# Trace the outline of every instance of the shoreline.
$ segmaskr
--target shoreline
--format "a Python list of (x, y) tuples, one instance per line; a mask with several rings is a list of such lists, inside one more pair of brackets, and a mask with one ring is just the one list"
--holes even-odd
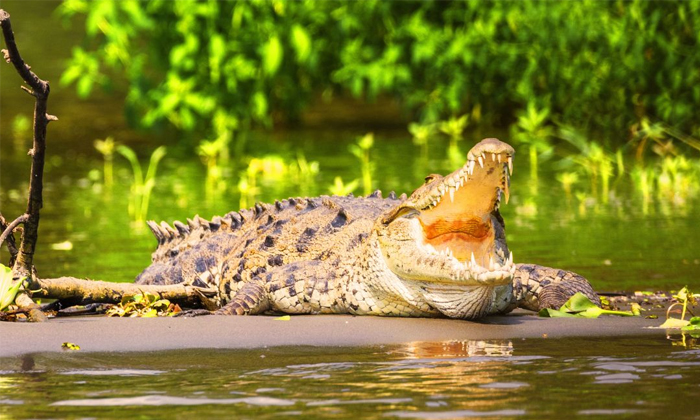
[(191, 318), (110, 318), (102, 316), (61, 317), (42, 323), (0, 322), (0, 358), (46, 352), (63, 352), (62, 343), (69, 342), (80, 346), (80, 352), (142, 352), (187, 349), (248, 349), (283, 346), (315, 346), (348, 347), (399, 344), (414, 342), (539, 338), (588, 337), (606, 337), (665, 334), (667, 330), (647, 328), (661, 325), (663, 319), (646, 319), (642, 317), (625, 317), (605, 316), (595, 319), (563, 318), (541, 318), (531, 312), (519, 310), (507, 315), (491, 316), (475, 321), (440, 318), (399, 318), (343, 315), (292, 315), (289, 320), (279, 320), (277, 316), (207, 316)]

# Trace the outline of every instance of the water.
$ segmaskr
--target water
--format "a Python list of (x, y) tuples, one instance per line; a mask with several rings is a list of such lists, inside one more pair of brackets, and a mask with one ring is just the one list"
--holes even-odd
[(411, 343), (401, 346), (350, 348), (269, 348), (240, 351), (206, 350), (119, 354), (71, 353), (40, 354), (0, 360), (0, 418), (196, 418), (215, 417), (258, 418), (407, 418), (432, 419), (475, 417), (490, 418), (561, 418), (574, 416), (604, 418), (699, 418), (695, 399), (700, 389), (700, 348), (676, 346), (665, 338), (645, 336), (610, 339), (589, 338), (505, 340), (431, 343)]

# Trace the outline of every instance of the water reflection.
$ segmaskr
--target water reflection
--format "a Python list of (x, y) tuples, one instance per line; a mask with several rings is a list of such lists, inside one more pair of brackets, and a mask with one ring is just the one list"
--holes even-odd
[(416, 342), (406, 344), (402, 353), (405, 358), (452, 358), (482, 356), (503, 357), (508, 357), (513, 355), (513, 343), (509, 340), (465, 340), (463, 341), (450, 341), (434, 343), (428, 342)]
[(692, 402), (700, 383), (700, 349), (683, 349), (669, 344), (664, 336), (646, 336), (611, 339), (588, 338), (427, 342), (415, 342), (400, 346), (361, 348), (291, 348), (226, 351), (201, 350), (122, 354), (68, 353), (36, 354), (28, 363), (26, 358), (0, 360), (0, 418), (113, 417), (180, 417), (184, 416), (277, 418), (293, 416), (351, 418), (431, 418), (528, 416), (539, 418), (570, 414), (608, 416), (636, 413), (651, 417), (693, 409)]

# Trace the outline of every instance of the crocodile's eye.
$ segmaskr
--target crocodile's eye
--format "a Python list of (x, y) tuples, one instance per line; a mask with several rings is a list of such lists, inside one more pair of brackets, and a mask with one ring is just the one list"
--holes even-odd
[(399, 218), (413, 218), (420, 213), (415, 209), (410, 207), (402, 207), (393, 211), (382, 220), (383, 224), (387, 225), (395, 220)]
[(441, 176), (436, 174), (435, 174), (431, 174), (425, 177), (425, 182), (426, 184), (429, 183), (435, 179)]

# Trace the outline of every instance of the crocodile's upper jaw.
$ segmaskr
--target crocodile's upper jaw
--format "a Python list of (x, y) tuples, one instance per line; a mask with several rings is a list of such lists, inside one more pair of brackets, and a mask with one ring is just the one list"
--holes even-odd
[(442, 283), (457, 283), (467, 285), (495, 286), (511, 282), (515, 268), (512, 257), (508, 252), (503, 233), (503, 222), (498, 212), (502, 196), (507, 202), (509, 195), (509, 179), (514, 151), (511, 146), (496, 139), (484, 139), (470, 150), (467, 163), (460, 169), (444, 177), (437, 175), (427, 176), (425, 184), (418, 189), (403, 203), (384, 216), (377, 230), (380, 247), (390, 269), (400, 278)]

